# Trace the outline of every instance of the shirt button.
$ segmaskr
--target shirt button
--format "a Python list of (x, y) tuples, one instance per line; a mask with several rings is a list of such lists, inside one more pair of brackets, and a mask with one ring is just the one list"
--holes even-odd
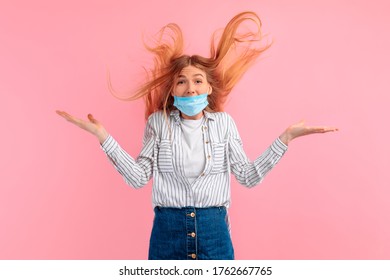
[(192, 238), (195, 238), (196, 234), (197, 233), (193, 232), (189, 234)]
[(204, 142), (207, 144), (209, 144), (209, 141), (207, 140)]
[(210, 161), (211, 157), (209, 154), (207, 157)]
[(190, 216), (193, 218), (195, 217), (195, 213), (193, 212), (189, 214), (191, 215)]
[(196, 259), (196, 254), (192, 254), (190, 255), (192, 259)]
[(205, 174), (206, 173), (202, 173), (201, 176), (204, 176)]

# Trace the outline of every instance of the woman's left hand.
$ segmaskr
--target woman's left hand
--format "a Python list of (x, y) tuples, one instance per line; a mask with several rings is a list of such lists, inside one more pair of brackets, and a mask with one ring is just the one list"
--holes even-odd
[(298, 123), (289, 126), (279, 138), (284, 144), (288, 145), (290, 141), (298, 137), (317, 133), (322, 133), (333, 132), (338, 131), (338, 128), (333, 127), (321, 126), (307, 126), (303, 120)]

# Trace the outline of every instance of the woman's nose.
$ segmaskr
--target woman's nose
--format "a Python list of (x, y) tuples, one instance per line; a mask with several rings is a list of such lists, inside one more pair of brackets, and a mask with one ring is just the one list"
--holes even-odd
[(187, 94), (194, 94), (195, 92), (195, 88), (193, 84), (189, 83), (187, 90)]

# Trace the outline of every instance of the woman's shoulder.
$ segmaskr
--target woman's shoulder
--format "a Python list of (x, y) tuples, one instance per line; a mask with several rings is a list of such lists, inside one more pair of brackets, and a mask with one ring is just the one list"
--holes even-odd
[(150, 120), (154, 120), (162, 117), (163, 113), (162, 111), (156, 111), (149, 115), (148, 120), (148, 121)]
[(222, 111), (224, 112), (207, 112), (208, 117), (217, 121), (218, 122), (225, 122), (229, 123), (234, 122), (233, 117), (232, 119), (231, 115), (226, 112)]
[(160, 135), (162, 133), (166, 131), (168, 126), (168, 122), (172, 122), (171, 121), (172, 116), (169, 116), (169, 112), (167, 117), (163, 111), (157, 111), (155, 112), (154, 112), (148, 117), (147, 122), (147, 126), (153, 129), (156, 133)]
[[(163, 120), (166, 120), (166, 116), (165, 116), (163, 111), (160, 110), (160, 111), (153, 112), (151, 115), (149, 115), (147, 122), (152, 123), (159, 123)], [(168, 114), (169, 116), (169, 113)]]

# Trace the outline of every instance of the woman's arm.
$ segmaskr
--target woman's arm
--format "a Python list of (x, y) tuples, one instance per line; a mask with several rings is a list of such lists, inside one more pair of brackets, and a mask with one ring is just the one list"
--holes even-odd
[(147, 184), (152, 175), (154, 156), (153, 151), (155, 136), (154, 138), (155, 133), (149, 122), (146, 127), (144, 136), (143, 147), (137, 159), (135, 159), (126, 152), (106, 130), (100, 122), (98, 121), (90, 114), (88, 116), (89, 121), (82, 120), (62, 111), (55, 111), (61, 116), (70, 122), (89, 132), (97, 137), (101, 145), (101, 147), (108, 157), (111, 162), (124, 179), (126, 183), (136, 188), (139, 188)]
[(229, 160), (231, 168), (231, 172), (235, 175), (236, 179), (243, 185), (249, 187), (255, 186), (261, 182), (268, 173), (279, 161), (287, 150), (287, 145), (294, 139), (298, 137), (315, 133), (322, 133), (339, 130), (337, 128), (318, 126), (309, 127), (302, 121), (296, 124), (290, 126), (281, 134), (279, 138), (274, 141), (271, 146), (258, 157), (255, 161), (251, 162), (247, 157), (243, 148), (242, 142), (234, 122), (233, 119), (230, 119), (229, 156)]

